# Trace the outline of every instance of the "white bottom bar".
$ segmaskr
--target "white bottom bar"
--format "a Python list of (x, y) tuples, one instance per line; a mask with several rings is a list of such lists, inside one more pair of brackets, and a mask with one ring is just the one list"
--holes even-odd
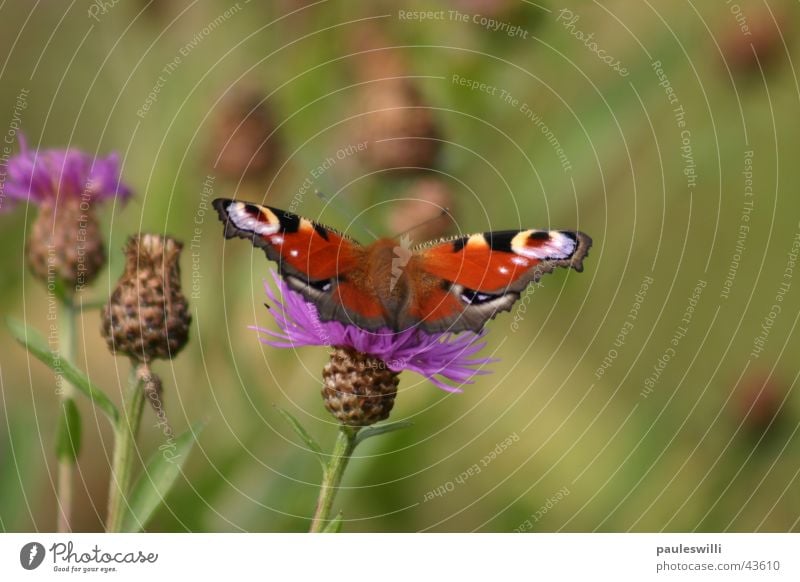
[(226, 575), (227, 580), (250, 579), (256, 573), (259, 579), (289, 579), (409, 581), (435, 579), (553, 580), (604, 579), (619, 581), (674, 580), (800, 580), (800, 534), (337, 534), (0, 534), (0, 580), (99, 579), (120, 581), (165, 580), (170, 576), (195, 575), (205, 580)]

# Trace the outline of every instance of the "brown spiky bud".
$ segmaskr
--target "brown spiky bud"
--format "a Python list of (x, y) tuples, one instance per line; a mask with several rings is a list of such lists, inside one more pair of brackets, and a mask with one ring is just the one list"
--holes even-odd
[(41, 204), (37, 217), (33, 224), (27, 247), (28, 264), (33, 274), (47, 285), (59, 283), (65, 292), (71, 293), (92, 281), (104, 266), (106, 259), (105, 249), (99, 225), (92, 206), (88, 204), (82, 205), (79, 198), (64, 196), (57, 205), (48, 202)]
[(266, 96), (262, 90), (254, 87), (246, 87), (233, 91), (223, 99), (212, 123), (211, 136), (206, 156), (208, 165), (217, 173), (231, 180), (262, 178), (275, 168), (280, 154), (279, 140), (275, 132), (276, 124), (270, 108), (265, 102)]
[(323, 387), (322, 391), (325, 407), (340, 423), (350, 426), (368, 426), (389, 417), (397, 392), (399, 381), (399, 373), (390, 370), (383, 361), (352, 349), (344, 347), (336, 347), (332, 352), (329, 363), (323, 368)]
[(389, 216), (389, 232), (402, 233), (408, 232), (413, 240), (429, 240), (441, 237), (453, 226), (454, 198), (453, 192), (447, 182), (435, 176), (426, 176), (414, 181), (404, 195), (404, 199), (398, 203)]
[(116, 354), (123, 354), (145, 363), (155, 358), (172, 359), (187, 343), (191, 317), (187, 301), (181, 291), (179, 260), (182, 244), (173, 238), (152, 234), (142, 234), (130, 238), (125, 248), (126, 261), (125, 270), (102, 313), (102, 330), (111, 351)]

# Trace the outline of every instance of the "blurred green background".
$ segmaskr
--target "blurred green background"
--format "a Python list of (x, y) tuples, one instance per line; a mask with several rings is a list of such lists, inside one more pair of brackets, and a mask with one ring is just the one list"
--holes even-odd
[[(201, 417), (208, 421), (186, 471), (149, 528), (153, 531), (305, 531), (314, 505), (320, 469), (274, 408), (289, 409), (327, 448), (336, 432), (318, 394), (325, 349), (279, 350), (262, 346), (247, 325), (271, 326), (261, 286), (270, 265), (243, 240), (224, 245), (218, 220), (203, 209), (202, 184), (212, 175), (214, 196), (237, 196), (288, 209), (306, 179), (341, 201), (346, 210), (333, 210), (307, 191), (295, 204), (297, 212), (370, 241), (365, 229), (389, 235), (398, 218), (413, 217), (417, 173), (375, 170), (358, 155), (347, 156), (316, 179), (311, 172), (340, 149), (362, 141), (363, 124), (384, 124), (367, 94), (384, 67), (390, 77), (401, 69), (445, 141), (434, 172), (457, 222), (440, 234), (523, 227), (581, 228), (595, 240), (583, 274), (558, 272), (534, 290), (517, 329), (511, 312), (490, 323), (486, 352), (500, 360), (460, 394), (447, 394), (413, 373), (404, 373), (392, 419), (410, 419), (414, 427), (366, 442), (349, 468), (338, 503), (345, 513), (344, 531), (783, 531), (800, 529), (797, 363), (800, 287), (789, 254), (800, 229), (800, 130), (797, 3), (773, 1), (637, 3), (629, 2), (375, 2), (224, 2), (4, 2), (0, 22), (0, 128), (9, 127), (20, 91), (27, 91), (20, 123), (32, 147), (78, 147), (99, 155), (118, 150), (124, 161), (123, 177), (137, 192), (129, 206), (101, 210), (110, 263), (85, 298), (104, 299), (122, 270), (121, 246), (137, 231), (166, 232), (186, 242), (182, 263), (186, 294), (198, 276), (190, 344), (173, 362), (158, 362), (167, 413), (177, 432)], [(53, 440), (57, 410), (53, 375), (0, 330), (0, 526), (5, 532), (55, 528)], [(0, 295), (4, 312), (44, 331), (46, 292), (25, 268), (24, 242), (35, 208), (22, 205), (0, 217)], [(270, 170), (251, 177), (212, 167), (233, 96), (243, 90), (261, 92), (268, 115), (256, 140)], [(102, 529), (112, 440), (110, 426), (82, 400), (85, 432), (76, 497), (76, 531)], [(95, 310), (82, 315), (79, 366), (118, 400), (128, 363), (107, 353)], [(783, 282), (790, 284), (760, 354), (751, 353)], [(148, 408), (140, 440), (145, 458), (163, 439)], [(372, 51), (388, 60), (364, 63), (363, 27), (369, 26)], [(484, 467), (480, 461), (510, 435), (513, 443)], [(682, 323), (695, 287), (704, 283), (689, 324)], [(752, 197), (746, 197), (746, 160), (752, 151)], [(486, 91), (454, 83), (454, 77), (486, 83)], [(458, 484), (454, 479), (477, 463), (482, 471)], [(147, 111), (141, 109), (161, 76), (163, 85)], [(619, 61), (625, 75), (600, 59), (607, 55)], [(653, 278), (644, 300), (636, 296), (646, 278)], [(409, 12), (445, 11), (420, 21)], [(441, 487), (449, 491), (425, 502), (426, 494)], [(747, 222), (741, 217), (747, 200), (754, 203)]]

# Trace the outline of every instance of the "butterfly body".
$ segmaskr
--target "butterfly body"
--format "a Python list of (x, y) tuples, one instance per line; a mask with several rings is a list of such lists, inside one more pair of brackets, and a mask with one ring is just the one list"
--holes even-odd
[(407, 238), (379, 240), (369, 245), (363, 245), (327, 227), (278, 209), (227, 199), (215, 199), (213, 204), (225, 226), (225, 236), (244, 238), (265, 251), (268, 258), (277, 262), (279, 271), (290, 287), (316, 306), (322, 321), (336, 320), (372, 331), (387, 328), (397, 332), (417, 326), (428, 332), (478, 331), (500, 311), (508, 311), (528, 284), (560, 266), (582, 271), (582, 261), (591, 245), (591, 239), (581, 232), (531, 230), (490, 232), (432, 242), (412, 248)]

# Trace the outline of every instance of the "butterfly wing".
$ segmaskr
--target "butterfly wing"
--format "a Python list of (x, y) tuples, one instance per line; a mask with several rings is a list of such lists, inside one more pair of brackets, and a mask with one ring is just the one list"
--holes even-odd
[(416, 320), (428, 332), (478, 330), (500, 311), (509, 311), (527, 285), (558, 267), (572, 268), (580, 272), (583, 268), (583, 261), (592, 243), (591, 238), (579, 231), (561, 231), (526, 230), (522, 231), (499, 231), (473, 235), (421, 247), (415, 250), (415, 265), (422, 273), (416, 280), (407, 310), (409, 319), (404, 325)]
[(375, 329), (386, 325), (382, 306), (373, 288), (366, 283), (367, 279), (364, 275), (364, 247), (355, 241), (329, 228), (288, 212), (270, 207), (228, 199), (215, 199), (212, 203), (225, 227), (225, 238), (243, 238), (265, 251), (266, 256), (277, 263), (279, 272), (291, 289), (299, 292), (309, 301), (315, 304), (322, 321), (337, 320), (362, 326), (368, 329)]

